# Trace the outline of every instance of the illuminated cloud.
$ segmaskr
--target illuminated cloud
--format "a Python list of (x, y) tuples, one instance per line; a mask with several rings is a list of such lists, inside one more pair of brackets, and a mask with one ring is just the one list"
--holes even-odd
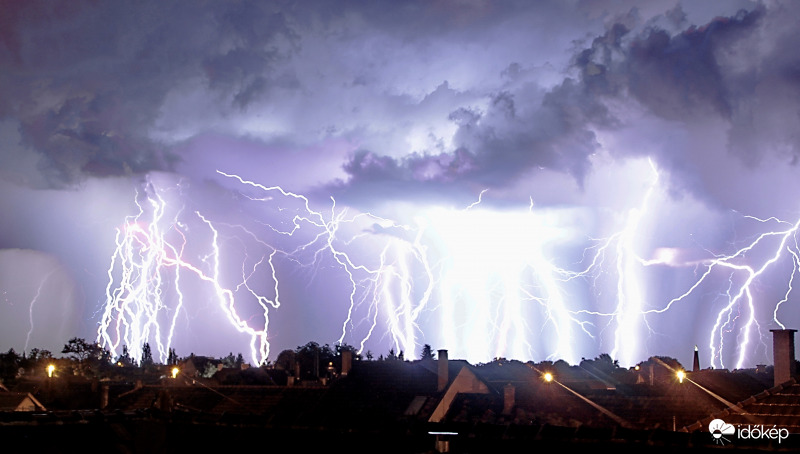
[[(454, 286), (474, 265), (465, 258), (447, 273), (444, 263), (469, 245), (455, 246), (454, 232), (436, 240), (433, 226), (446, 233), (480, 195), (482, 209), (502, 225), (485, 224), (478, 214), (464, 215), (465, 238), (502, 237), (510, 225), (552, 215), (571, 236), (564, 249), (506, 233), (523, 245), (504, 254), (505, 260), (540, 246), (549, 251), (525, 270), (538, 285), (558, 287), (569, 310), (542, 327), (531, 314), (529, 330), (569, 327), (578, 345), (569, 351), (555, 339), (550, 346), (518, 338), (493, 344), (479, 355), (510, 354), (540, 358), (555, 354), (576, 357), (614, 351), (621, 287), (610, 269), (561, 287), (544, 278), (548, 263), (570, 272), (582, 271), (602, 240), (614, 238), (641, 207), (654, 164), (660, 174), (656, 202), (640, 219), (626, 267), (638, 268), (636, 257), (651, 263), (640, 277), (639, 302), (656, 309), (690, 288), (704, 259), (732, 253), (768, 226), (746, 217), (797, 219), (798, 104), (797, 7), (793, 2), (551, 1), (527, 3), (455, 0), (394, 2), (140, 2), (133, 4), (32, 1), (6, 4), (0, 27), (0, 248), (36, 250), (59, 259), (80, 284), (83, 300), (74, 306), (84, 337), (96, 333), (117, 228), (136, 211), (135, 192), (150, 178), (177, 195), (175, 209), (201, 213), (223, 232), (220, 246), (234, 252), (225, 268), (241, 274), (242, 250), (262, 243), (288, 252), (317, 233), (288, 242), (274, 231), (292, 226), (297, 206), (280, 199), (255, 204), (256, 194), (216, 170), (307, 195), (311, 209), (329, 216), (372, 214), (395, 224), (372, 221), (342, 233), (336, 246), (373, 271), (380, 263), (391, 264), (395, 311), (408, 302), (397, 298), (405, 265), (418, 288), (411, 301), (422, 302), (431, 273)], [(351, 277), (330, 249), (318, 266), (300, 266), (288, 259), (275, 268), (287, 290), (280, 310), (271, 313), (271, 343), (289, 349), (313, 339), (330, 343), (342, 338), (342, 321), (351, 319)], [(716, 274), (705, 289), (666, 314), (631, 319), (641, 347), (623, 354), (628, 362), (648, 353), (678, 355), (707, 338), (732, 277)], [(437, 311), (460, 293), (436, 287), (424, 312), (406, 318), (414, 327), (392, 331), (385, 316), (366, 346), (384, 353), (390, 346), (452, 342)], [(775, 324), (769, 309), (786, 296), (787, 273), (795, 263), (786, 255), (760, 289), (758, 320)], [(187, 331), (180, 350), (205, 347), (212, 318), (198, 311), (185, 318), (199, 328)], [(378, 313), (366, 302), (355, 311), (364, 321), (353, 323), (349, 342), (360, 343)], [(230, 329), (218, 335), (233, 344), (217, 354), (248, 348)], [(33, 299), (32, 286), (12, 289), (20, 302)], [(685, 338), (669, 352), (653, 351), (666, 339)], [(751, 341), (748, 354), (764, 356), (768, 347)], [(755, 264), (770, 253), (750, 254)], [(39, 279), (43, 269), (37, 265), (30, 275)], [(464, 312), (478, 318), (480, 306)]]

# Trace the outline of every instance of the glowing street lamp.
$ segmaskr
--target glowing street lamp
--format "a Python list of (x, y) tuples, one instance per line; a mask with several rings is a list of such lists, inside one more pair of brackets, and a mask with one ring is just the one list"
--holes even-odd
[(177, 367), (173, 367), (172, 370), (172, 377), (174, 380), (177, 376), (179, 372), (179, 368)]
[(55, 367), (53, 364), (49, 364), (47, 368), (48, 377), (52, 377), (55, 369)]
[(683, 383), (683, 381), (686, 376), (685, 372), (683, 370), (679, 370), (676, 375), (680, 383)]
[(552, 382), (554, 378), (552, 374), (550, 372), (546, 372), (543, 376), (543, 379), (547, 382)]

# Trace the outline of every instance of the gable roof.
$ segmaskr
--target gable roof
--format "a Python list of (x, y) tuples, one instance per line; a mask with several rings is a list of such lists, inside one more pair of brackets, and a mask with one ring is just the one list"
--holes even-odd
[(0, 395), (0, 411), (46, 411), (46, 409), (34, 396), (29, 393), (7, 392), (2, 392)]

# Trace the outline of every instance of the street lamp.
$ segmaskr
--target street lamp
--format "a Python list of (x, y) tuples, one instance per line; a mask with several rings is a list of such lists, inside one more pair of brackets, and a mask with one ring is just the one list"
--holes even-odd
[(49, 364), (47, 368), (48, 377), (52, 377), (55, 369), (55, 367), (53, 364)]
[(679, 381), (679, 383), (683, 383), (683, 381), (686, 376), (685, 372), (683, 370), (679, 370), (676, 375)]
[(179, 368), (177, 367), (173, 367), (172, 370), (172, 377), (174, 380), (177, 376), (179, 372)]

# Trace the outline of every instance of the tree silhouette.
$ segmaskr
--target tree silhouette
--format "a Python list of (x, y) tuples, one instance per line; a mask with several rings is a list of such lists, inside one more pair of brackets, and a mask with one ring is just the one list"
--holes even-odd
[(43, 349), (33, 348), (28, 356), (28, 360), (36, 362), (52, 360), (53, 357), (52, 354), (49, 350)]
[(177, 365), (179, 361), (179, 359), (176, 353), (174, 348), (169, 348), (167, 363), (169, 365)]
[(435, 359), (435, 357), (432, 348), (429, 344), (424, 344), (420, 358), (423, 360), (431, 360)]
[(142, 345), (142, 352), (141, 367), (145, 368), (153, 366), (154, 362), (150, 345), (147, 342)]
[(327, 369), (329, 363), (333, 362), (336, 356), (334, 352), (328, 344), (321, 346), (317, 343), (312, 341), (303, 346), (299, 346), (295, 352), (295, 360), (300, 366), (300, 379), (318, 378), (322, 377)]
[(0, 381), (5, 382), (13, 381), (16, 378), (22, 359), (11, 347), (6, 354), (0, 354)]
[(132, 367), (136, 366), (136, 362), (130, 355), (127, 345), (124, 345), (121, 353), (117, 359), (117, 364), (123, 367)]
[(62, 353), (69, 354), (72, 360), (78, 362), (77, 368), (82, 375), (86, 376), (99, 375), (105, 370), (110, 368), (111, 355), (109, 351), (103, 348), (97, 343), (88, 343), (85, 339), (74, 337), (68, 341), (63, 348)]
[(62, 353), (66, 353), (72, 358), (82, 362), (92, 357), (98, 357), (101, 350), (99, 345), (89, 343), (83, 338), (74, 337), (68, 341), (63, 348)]
[(29, 353), (25, 359), (24, 354), (22, 364), (24, 368), (31, 370), (35, 375), (45, 371), (47, 365), (51, 364), (53, 360), (52, 354), (49, 350), (34, 348)]
[(278, 356), (275, 363), (275, 367), (278, 369), (282, 369), (287, 371), (291, 374), (295, 373), (294, 372), (296, 353), (292, 350), (286, 349), (281, 352)]

